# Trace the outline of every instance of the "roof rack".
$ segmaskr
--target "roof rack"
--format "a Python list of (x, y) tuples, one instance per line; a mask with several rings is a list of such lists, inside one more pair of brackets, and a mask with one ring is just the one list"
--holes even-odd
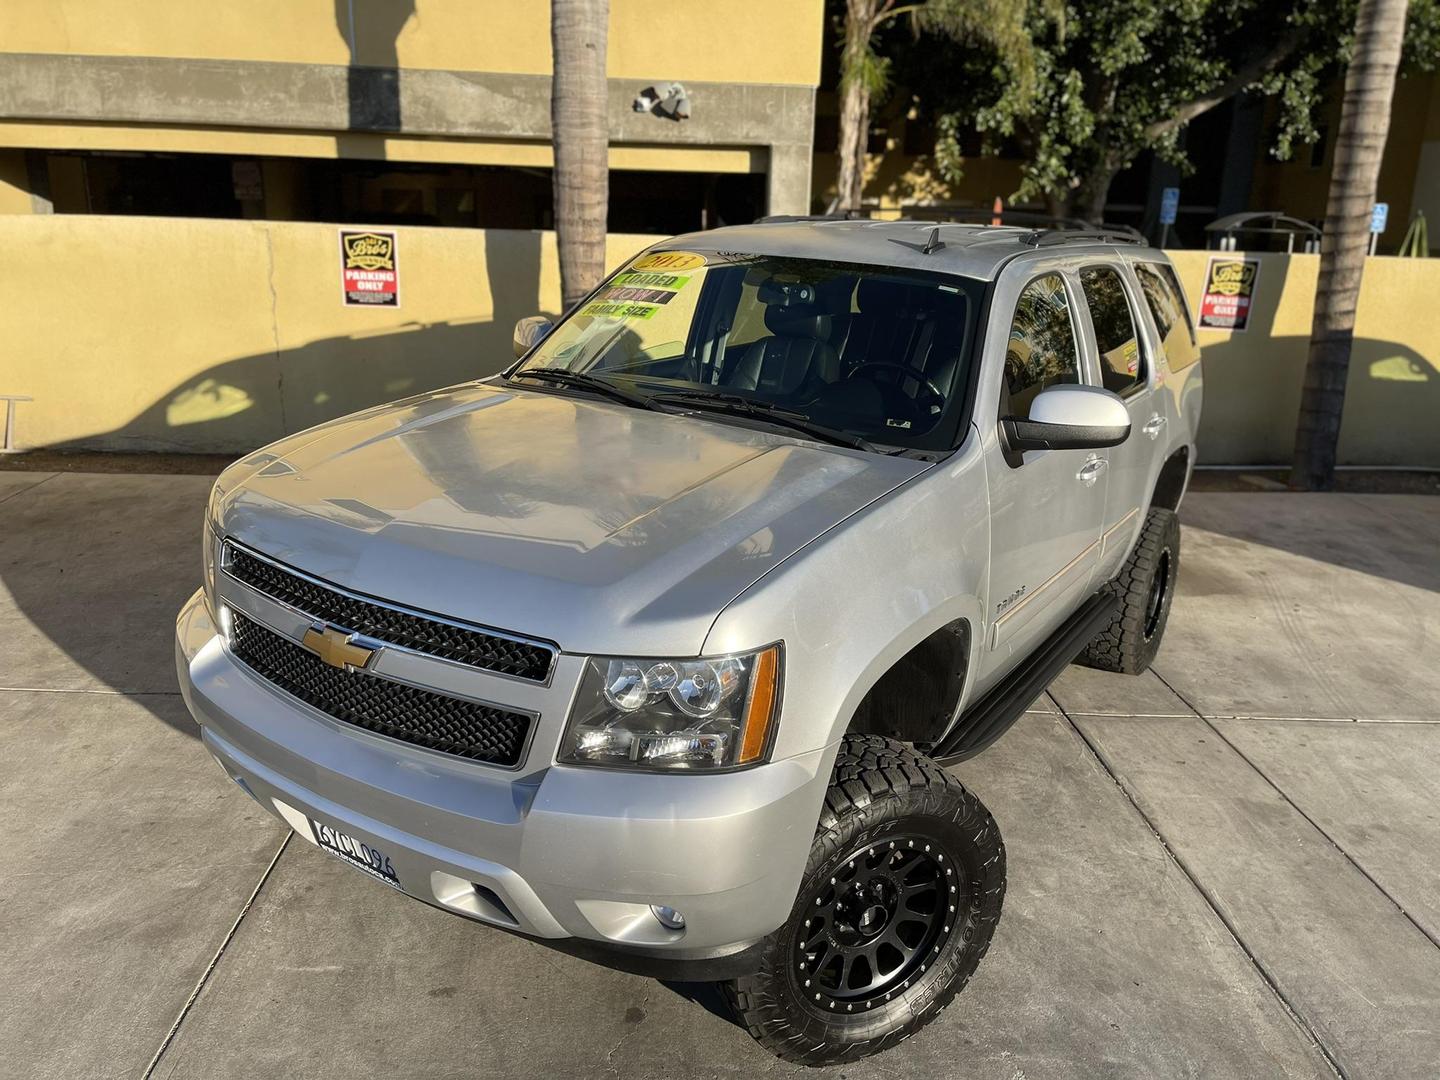
[(765, 216), (756, 220), (756, 224), (841, 221), (862, 220), (868, 220), (868, 216), (859, 211), (853, 210), (847, 210), (833, 213), (805, 215), (801, 214), (782, 214)]
[(1079, 242), (1092, 243), (1096, 242), (1138, 244), (1144, 241), (1126, 232), (1112, 231), (1046, 230), (1037, 230), (1027, 234), (1020, 239), (1022, 243), (1035, 247), (1046, 247)]

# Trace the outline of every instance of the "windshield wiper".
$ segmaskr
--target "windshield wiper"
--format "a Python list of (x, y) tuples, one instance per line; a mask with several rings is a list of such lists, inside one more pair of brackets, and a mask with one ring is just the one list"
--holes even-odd
[(800, 432), (820, 441), (875, 453), (882, 451), (861, 437), (811, 422), (808, 415), (784, 408), (774, 403), (756, 400), (733, 394), (693, 392), (658, 393), (649, 399), (650, 407), (657, 405), (678, 405), (752, 417)]
[(557, 385), (589, 390), (633, 407), (650, 409), (654, 407), (650, 396), (627, 390), (605, 379), (580, 372), (553, 368), (534, 368), (520, 370), (506, 377), (510, 380), (531, 379), (553, 383)]

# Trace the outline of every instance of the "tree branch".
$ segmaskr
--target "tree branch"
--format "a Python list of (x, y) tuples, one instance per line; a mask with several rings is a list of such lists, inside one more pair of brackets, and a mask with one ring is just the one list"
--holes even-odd
[(1237, 69), (1230, 78), (1207, 94), (1197, 97), (1182, 105), (1168, 118), (1154, 122), (1146, 127), (1144, 133), (1147, 140), (1155, 140), (1166, 135), (1220, 104), (1271, 72), (1287, 59), (1300, 46), (1301, 32), (1293, 29), (1278, 40), (1268, 52), (1259, 55)]

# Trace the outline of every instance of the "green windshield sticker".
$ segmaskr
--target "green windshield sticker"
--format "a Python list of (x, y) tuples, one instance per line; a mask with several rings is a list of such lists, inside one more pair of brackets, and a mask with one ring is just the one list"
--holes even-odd
[(616, 319), (651, 319), (660, 308), (656, 305), (652, 304), (617, 302), (608, 302), (603, 300), (591, 303), (581, 310), (580, 315)]
[(682, 288), (692, 279), (688, 276), (659, 273), (635, 272), (626, 272), (617, 275), (613, 282), (617, 286), (622, 286), (675, 290)]

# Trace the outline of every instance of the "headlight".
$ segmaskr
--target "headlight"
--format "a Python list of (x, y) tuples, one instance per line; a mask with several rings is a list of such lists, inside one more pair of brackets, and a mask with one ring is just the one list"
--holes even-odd
[(574, 711), (562, 742), (559, 760), (564, 763), (667, 770), (715, 771), (746, 766), (762, 761), (768, 752), (779, 704), (781, 680), (781, 647), (774, 645), (754, 653), (716, 658), (666, 660), (613, 658), (589, 659)]

